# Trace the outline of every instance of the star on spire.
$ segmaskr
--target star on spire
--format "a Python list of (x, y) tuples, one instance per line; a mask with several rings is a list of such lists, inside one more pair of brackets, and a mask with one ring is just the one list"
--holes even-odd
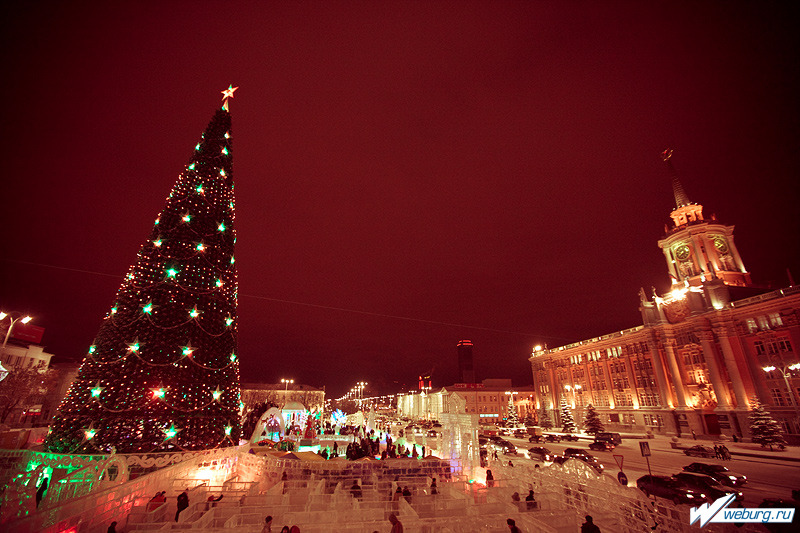
[(238, 89), (238, 87), (234, 87), (230, 84), (228, 89), (221, 91), (223, 95), (223, 109), (228, 110), (228, 98), (234, 98), (234, 91)]

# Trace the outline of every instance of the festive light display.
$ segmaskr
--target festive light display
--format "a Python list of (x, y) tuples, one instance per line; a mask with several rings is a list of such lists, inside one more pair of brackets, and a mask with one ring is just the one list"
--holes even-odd
[(139, 251), (136, 261), (131, 267), (54, 420), (45, 443), (46, 450), (63, 453), (136, 452), (204, 449), (238, 444), (241, 428), (239, 417), (240, 393), (237, 348), (237, 281), (233, 258), (235, 235), (230, 120), (227, 103), (233, 89), (229, 87), (223, 108), (217, 111), (195, 148), (190, 162), (173, 187), (151, 233)]

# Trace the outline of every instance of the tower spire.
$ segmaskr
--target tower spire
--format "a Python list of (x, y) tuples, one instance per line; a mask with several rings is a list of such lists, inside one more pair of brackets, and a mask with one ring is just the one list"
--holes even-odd
[(671, 176), (673, 191), (676, 203), (676, 208), (684, 207), (691, 204), (686, 194), (678, 177), (677, 171), (671, 161), (672, 156), (674, 151), (671, 149), (667, 149), (661, 154), (662, 160), (666, 162), (670, 176)]

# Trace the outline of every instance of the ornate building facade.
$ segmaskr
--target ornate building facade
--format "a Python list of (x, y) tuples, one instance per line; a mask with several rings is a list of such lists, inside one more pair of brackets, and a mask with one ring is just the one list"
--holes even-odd
[(538, 407), (550, 410), (558, 426), (560, 402), (564, 399), (576, 410), (576, 421), (582, 421), (587, 404), (594, 404), (608, 430), (669, 434), (726, 435), (750, 436), (747, 419), (751, 397), (757, 396), (795, 441), (800, 438), (800, 285), (772, 291), (754, 286), (734, 242), (733, 227), (703, 217), (703, 206), (690, 202), (673, 170), (672, 176), (676, 207), (670, 214), (673, 225), (659, 242), (673, 286), (666, 295), (639, 293), (643, 325), (560, 347), (535, 351), (530, 357)]

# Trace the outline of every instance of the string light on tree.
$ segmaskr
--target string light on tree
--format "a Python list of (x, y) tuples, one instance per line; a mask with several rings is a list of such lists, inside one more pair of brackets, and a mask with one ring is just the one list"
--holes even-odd
[(196, 450), (238, 444), (241, 431), (239, 411), (240, 399), (237, 348), (237, 278), (233, 258), (236, 239), (230, 114), (227, 105), (237, 87), (230, 86), (223, 93), (223, 108), (217, 110), (192, 152), (192, 157), (172, 187), (148, 237), (124, 279), (76, 377), (58, 411), (45, 442), (46, 450), (65, 453), (107, 453), (114, 447), (119, 453), (146, 453), (155, 451)]

